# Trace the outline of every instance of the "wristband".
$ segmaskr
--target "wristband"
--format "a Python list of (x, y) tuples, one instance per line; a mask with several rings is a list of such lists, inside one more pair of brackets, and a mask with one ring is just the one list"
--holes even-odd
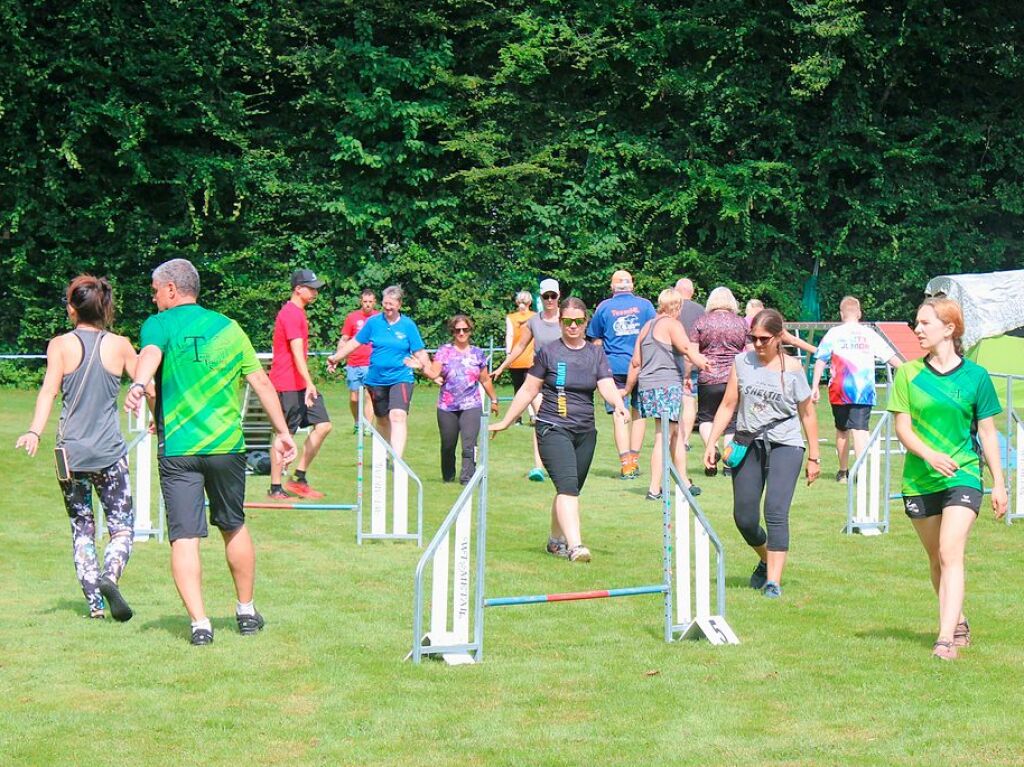
[(32, 430), (26, 430), (25, 434), (30, 434), (35, 435), (37, 439), (41, 439), (41, 438), (40, 434)]
[(139, 382), (134, 382), (128, 387), (129, 391), (135, 387), (139, 387), (145, 390), (147, 384)]
[(808, 457), (807, 460), (808, 462), (812, 462), (820, 464), (820, 458), (816, 458)]

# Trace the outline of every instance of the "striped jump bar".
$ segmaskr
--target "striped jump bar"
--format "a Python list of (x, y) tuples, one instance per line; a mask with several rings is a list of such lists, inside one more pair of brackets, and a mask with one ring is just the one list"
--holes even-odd
[(593, 599), (624, 597), (651, 594), (664, 594), (669, 589), (663, 584), (644, 586), (552, 594), (519, 596), (491, 598), (484, 600), (484, 607), (504, 606)]
[(357, 508), (354, 504), (325, 504), (303, 503), (293, 503), (247, 502), (242, 505), (248, 509), (276, 509), (295, 510), (299, 509), (308, 510), (353, 510)]

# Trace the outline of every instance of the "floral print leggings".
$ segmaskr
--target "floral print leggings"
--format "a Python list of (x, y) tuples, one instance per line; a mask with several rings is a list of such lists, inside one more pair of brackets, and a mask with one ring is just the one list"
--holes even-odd
[[(96, 472), (74, 472), (72, 479), (60, 483), (72, 533), (74, 561), (78, 578), (92, 614), (102, 613), (105, 605), (98, 586), (99, 578), (106, 577), (118, 582), (131, 554), (134, 532), (134, 510), (132, 501), (128, 468), (128, 458), (125, 456), (111, 466)], [(92, 490), (94, 486), (103, 508), (110, 539), (104, 553), (103, 570), (99, 569), (95, 540), (96, 526), (92, 503)]]

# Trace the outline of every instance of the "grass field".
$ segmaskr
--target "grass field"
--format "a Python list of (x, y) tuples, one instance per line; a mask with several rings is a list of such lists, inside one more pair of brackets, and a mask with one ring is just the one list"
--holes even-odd
[[(659, 596), (507, 608), (487, 612), (486, 662), (472, 668), (402, 662), (411, 642), (412, 575), (420, 551), (407, 542), (355, 545), (353, 512), (252, 511), (249, 519), (258, 550), (257, 604), (268, 620), (262, 635), (242, 639), (234, 629), (233, 595), (218, 536), (204, 544), (205, 592), (217, 639), (208, 649), (188, 646), (188, 622), (169, 575), (167, 545), (139, 543), (121, 585), (137, 614), (129, 624), (90, 621), (74, 574), (68, 529), (49, 457), (52, 424), (36, 460), (10, 449), (29, 421), (35, 393), (3, 391), (0, 409), (0, 467), (5, 484), (0, 514), (0, 760), (1, 765), (688, 765), (1016, 765), (1024, 763), (1024, 733), (1019, 720), (1024, 652), (1020, 600), (1024, 525), (1006, 527), (985, 510), (970, 542), (967, 609), (976, 641), (955, 664), (929, 658), (937, 619), (924, 556), (909, 523), (894, 505), (892, 533), (874, 538), (842, 536), (846, 490), (834, 484), (835, 453), (823, 447), (823, 480), (811, 488), (800, 485), (792, 513), (792, 549), (781, 601), (766, 600), (745, 586), (755, 560), (732, 525), (729, 480), (699, 476), (700, 501), (727, 547), (728, 618), (743, 643), (733, 647), (663, 642)], [(616, 480), (609, 424), (602, 418), (597, 460), (583, 498), (584, 538), (596, 557), (590, 565), (571, 565), (543, 554), (551, 485), (526, 482), (530, 429), (514, 427), (492, 443), (487, 595), (559, 592), (657, 582), (660, 577), (660, 504), (644, 502), (645, 483)], [(408, 462), (425, 478), (426, 535), (434, 531), (460, 488), (440, 483), (432, 390), (420, 385), (414, 405)], [(336, 502), (354, 501), (354, 443), (342, 388), (325, 391), (337, 426), (310, 476)], [(249, 499), (263, 496), (267, 478), (251, 478)]]

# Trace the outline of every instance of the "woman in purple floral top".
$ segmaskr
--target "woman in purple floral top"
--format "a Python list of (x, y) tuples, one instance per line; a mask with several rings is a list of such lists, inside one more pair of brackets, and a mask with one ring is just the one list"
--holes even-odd
[(461, 434), (462, 448), (461, 484), (468, 484), (475, 471), (475, 450), (479, 434), (482, 405), (480, 386), (484, 388), (491, 401), (491, 413), (496, 414), (498, 410), (497, 398), (489, 372), (486, 355), (479, 347), (471, 346), (469, 342), (474, 325), (467, 315), (457, 313), (447, 324), (453, 340), (438, 349), (429, 368), (424, 368), (425, 373), (441, 385), (437, 406), (437, 418), (440, 437), (441, 473), (444, 482), (454, 482), (456, 472), (456, 446)]
[[(727, 287), (717, 287), (709, 294), (706, 306), (706, 313), (695, 322), (691, 340), (697, 344), (699, 350), (708, 360), (709, 366), (698, 374), (698, 402), (697, 425), (705, 446), (710, 435), (715, 415), (723, 398), (736, 356), (744, 351), (748, 332), (746, 322), (738, 314), (738, 304), (732, 292)], [(723, 438), (724, 445), (728, 445), (735, 431), (735, 415), (726, 427)], [(717, 465), (714, 469), (706, 468), (705, 473), (710, 476), (717, 474)]]

